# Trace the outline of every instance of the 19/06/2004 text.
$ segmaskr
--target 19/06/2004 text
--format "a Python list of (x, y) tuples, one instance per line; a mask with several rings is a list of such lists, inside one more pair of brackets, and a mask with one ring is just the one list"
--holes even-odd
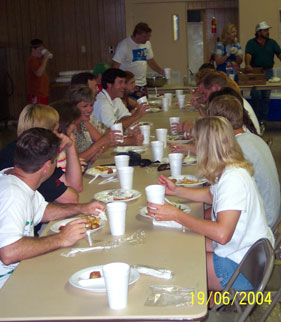
[(251, 292), (245, 292), (243, 291), (239, 292), (235, 292), (234, 296), (227, 292), (222, 293), (220, 292), (215, 292), (211, 291), (207, 297), (204, 292), (198, 292), (197, 294), (193, 292), (190, 293), (192, 297), (192, 303), (193, 305), (197, 299), (198, 305), (208, 305), (212, 297), (215, 305), (233, 305), (236, 298), (240, 305), (244, 305), (257, 303), (259, 305), (266, 303), (270, 305), (272, 301), (270, 292), (266, 293), (259, 292), (255, 293), (250, 291)]

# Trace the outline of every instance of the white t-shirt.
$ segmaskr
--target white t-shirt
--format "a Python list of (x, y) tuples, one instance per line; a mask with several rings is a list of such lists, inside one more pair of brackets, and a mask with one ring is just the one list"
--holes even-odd
[(243, 152), (245, 158), (253, 165), (255, 173), (254, 174), (254, 178), (263, 201), (268, 224), (271, 228), (273, 226), (279, 215), (280, 211), (280, 187), (279, 178), (276, 166), (270, 149), (263, 139), (256, 135), (248, 131), (247, 132), (236, 135), (236, 138)]
[[(45, 209), (48, 204), (43, 197), (38, 191), (34, 191), (25, 183), (14, 175), (5, 175), (4, 172), (8, 169), (5, 169), (0, 172), (0, 248), (7, 246), (19, 240), (24, 236), (34, 237), (34, 226), (41, 222)], [(0, 259), (0, 290), (19, 263), (14, 263), (6, 266)]]
[(246, 170), (242, 168), (228, 167), (226, 168), (217, 184), (211, 186), (210, 191), (213, 195), (212, 216), (212, 220), (215, 221), (219, 212), (229, 210), (240, 210), (241, 213), (231, 240), (224, 245), (218, 243), (213, 241), (214, 252), (219, 256), (228, 258), (239, 264), (245, 254), (254, 243), (261, 238), (268, 238), (274, 247), (274, 238), (271, 230), (267, 224), (264, 210), (261, 198), (254, 180)]
[(123, 103), (121, 99), (120, 98), (116, 98), (112, 101), (109, 95), (105, 89), (103, 89), (97, 96), (94, 105), (94, 109), (93, 114), (96, 119), (107, 127), (109, 128), (115, 123), (121, 119), (126, 116), (131, 116), (131, 114)]
[(245, 98), (241, 98), (243, 99), (243, 105), (245, 109), (248, 113), (251, 120), (258, 134), (261, 135), (261, 131), (259, 122), (253, 109), (249, 103)]
[(146, 85), (147, 59), (148, 60), (153, 58), (153, 53), (150, 41), (148, 41), (144, 44), (139, 44), (134, 42), (131, 37), (127, 37), (118, 44), (115, 54), (113, 58), (113, 61), (120, 63), (120, 69), (131, 72), (135, 75), (136, 81), (136, 85), (141, 86)]

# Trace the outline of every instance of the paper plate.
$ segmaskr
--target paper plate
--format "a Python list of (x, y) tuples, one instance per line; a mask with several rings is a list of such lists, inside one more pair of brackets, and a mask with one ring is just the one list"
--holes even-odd
[[(177, 180), (176, 185), (179, 186), (190, 187), (194, 187), (199, 186), (207, 182), (207, 180), (206, 179), (202, 179), (198, 180), (199, 179), (195, 176), (191, 175), (179, 175), (181, 176), (174, 177), (170, 176), (169, 179), (172, 180), (174, 179)], [(184, 181), (185, 179), (188, 180), (186, 183)], [(190, 182), (190, 183), (188, 182), (189, 180)]]
[(134, 190), (114, 189), (110, 189), (112, 190), (107, 190), (99, 192), (94, 195), (94, 199), (106, 203), (116, 201), (121, 201), (128, 202), (137, 199), (141, 196), (141, 193), (138, 191)]
[[(102, 265), (98, 266), (89, 267), (81, 270), (80, 270), (72, 275), (69, 279), (69, 283), (74, 287), (84, 290), (94, 292), (106, 292), (105, 280), (102, 276)], [(134, 283), (138, 280), (140, 275), (136, 269), (131, 268), (130, 270), (129, 285), (133, 284)], [(91, 280), (89, 278), (91, 272), (100, 272), (101, 276), (100, 278), (96, 278)], [(89, 284), (90, 285), (86, 286), (87, 282), (82, 283), (81, 280), (85, 281), (85, 280), (89, 279)]]

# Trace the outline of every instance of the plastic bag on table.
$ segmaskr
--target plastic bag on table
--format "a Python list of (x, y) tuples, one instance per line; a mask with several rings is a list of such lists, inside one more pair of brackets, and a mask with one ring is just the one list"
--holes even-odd
[(111, 249), (119, 247), (125, 244), (135, 245), (144, 243), (144, 241), (146, 237), (146, 235), (144, 231), (139, 230), (128, 236), (124, 236), (117, 238), (113, 240), (106, 241), (102, 243), (95, 243), (95, 241), (92, 242), (96, 245), (94, 247), (80, 248), (74, 248), (67, 252), (65, 252), (61, 253), (61, 256), (68, 257), (72, 257), (76, 256), (77, 253), (85, 252), (99, 250), (111, 250)]
[(192, 288), (189, 289), (178, 286), (172, 285), (151, 285), (150, 288), (150, 293), (145, 302), (145, 306), (192, 306), (193, 304), (192, 298), (193, 298), (191, 293), (195, 290)]

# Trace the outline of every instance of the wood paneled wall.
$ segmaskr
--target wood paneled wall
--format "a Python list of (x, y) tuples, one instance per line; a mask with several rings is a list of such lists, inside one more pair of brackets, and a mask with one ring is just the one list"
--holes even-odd
[[(26, 61), (29, 55), (29, 44), (31, 39), (36, 38), (42, 39), (46, 47), (54, 54), (54, 58), (49, 61), (47, 71), (51, 79), (55, 78), (60, 71), (92, 69), (95, 64), (101, 61), (111, 63), (111, 55), (108, 50), (109, 46), (115, 47), (120, 40), (125, 37), (125, 15), (124, 0), (0, 0), (0, 46), (6, 48), (6, 65), (14, 83), (14, 94), (9, 98), (10, 112), (11, 116), (16, 119), (22, 109), (26, 104), (27, 91), (26, 86)], [(85, 46), (87, 52), (81, 53), (81, 46)]]

